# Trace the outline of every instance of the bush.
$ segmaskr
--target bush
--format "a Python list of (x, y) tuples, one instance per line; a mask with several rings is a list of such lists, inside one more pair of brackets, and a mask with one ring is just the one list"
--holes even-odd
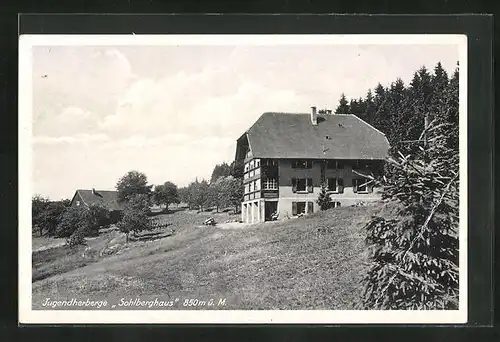
[(92, 235), (98, 235), (99, 228), (102, 226), (109, 226), (111, 219), (109, 210), (102, 206), (93, 204), (88, 209), (89, 231), (88, 233)]
[(90, 220), (89, 213), (85, 208), (81, 207), (67, 207), (59, 218), (55, 234), (57, 237), (64, 238), (68, 238), (75, 232), (80, 229), (82, 231), (89, 231), (90, 229), (89, 224)]
[(77, 246), (78, 245), (85, 244), (85, 237), (88, 233), (88, 229), (84, 226), (80, 226), (77, 230), (72, 233), (70, 237), (66, 240), (68, 245), (71, 247)]

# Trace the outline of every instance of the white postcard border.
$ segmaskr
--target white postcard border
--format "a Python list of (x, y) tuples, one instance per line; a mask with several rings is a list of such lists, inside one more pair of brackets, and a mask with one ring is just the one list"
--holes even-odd
[[(216, 324), (233, 323), (310, 323), (333, 324), (362, 323), (371, 324), (380, 323), (449, 324), (467, 323), (467, 148), (467, 35), (434, 35), (430, 34), (414, 35), (277, 35), (136, 35), (132, 33), (128, 35), (20, 35), (19, 40), (19, 146), (19, 236), (18, 245), (19, 267), (18, 271), (19, 287), (19, 322), (23, 324), (40, 323), (160, 323), (168, 324), (183, 323), (212, 323)], [(459, 258), (460, 262), (459, 279), (459, 310), (429, 311), (327, 310), (187, 310), (148, 310), (114, 311), (98, 310), (87, 311), (79, 310), (32, 310), (31, 219), (32, 169), (32, 46), (83, 45), (92, 46), (115, 45), (134, 45), (138, 46), (167, 45), (182, 45), (310, 45), (333, 44), (344, 45), (365, 44), (369, 45), (388, 44), (443, 44), (456, 45), (459, 52), (460, 74), (459, 91), (460, 131), (460, 225)]]

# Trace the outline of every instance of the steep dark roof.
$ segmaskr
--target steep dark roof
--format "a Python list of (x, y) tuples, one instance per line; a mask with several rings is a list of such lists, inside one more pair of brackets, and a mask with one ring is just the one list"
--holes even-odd
[(88, 190), (78, 189), (74, 195), (79, 194), (81, 198), (85, 205), (89, 206), (93, 204), (97, 204), (105, 206), (109, 210), (121, 210), (122, 208), (118, 201), (118, 191), (102, 190), (95, 190), (95, 194), (93, 194), (92, 190)]
[(281, 158), (342, 159), (384, 159), (387, 155), (389, 144), (384, 134), (354, 115), (350, 114), (318, 115), (318, 125), (311, 125), (311, 114), (275, 113), (269, 112), (263, 114), (246, 133), (253, 156), (259, 158)]

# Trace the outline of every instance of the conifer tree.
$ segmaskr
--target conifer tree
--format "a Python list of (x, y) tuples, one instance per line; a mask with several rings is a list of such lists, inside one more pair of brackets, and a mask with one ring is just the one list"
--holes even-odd
[(413, 79), (410, 84), (409, 91), (408, 89), (410, 105), (413, 110), (413, 113), (404, 113), (403, 120), (406, 124), (406, 134), (404, 139), (409, 140), (414, 140), (418, 139), (424, 127), (424, 119), (426, 115), (428, 115), (431, 108), (430, 104), (432, 95), (431, 76), (425, 65), (416, 72), (415, 71)]
[(324, 181), (321, 186), (320, 192), (318, 196), (317, 202), (320, 207), (321, 210), (326, 210), (332, 207), (332, 203), (327, 191), (328, 189), (328, 185)]
[(458, 150), (459, 146), (459, 80), (459, 70), (458, 65), (454, 72), (450, 80), (445, 92), (446, 102), (446, 121), (452, 124), (448, 144), (449, 147)]
[(375, 95), (373, 101), (373, 116), (371, 124), (376, 128), (383, 132), (388, 137), (390, 136), (391, 132), (390, 133), (391, 128), (388, 121), (390, 114), (388, 111), (388, 94), (385, 88), (379, 83), (375, 89)]
[(388, 114), (388, 119), (386, 123), (390, 128), (390, 133), (388, 136), (389, 143), (396, 149), (401, 149), (400, 142), (406, 138), (407, 138), (407, 118), (414, 114), (411, 108), (407, 88), (406, 88), (402, 79), (398, 78), (395, 82), (391, 84), (388, 96), (388, 106), (387, 110)]
[[(367, 240), (371, 253), (371, 263), (370, 268), (364, 279), (363, 307), (373, 309), (456, 309), (458, 305), (458, 251), (459, 177), (458, 148), (449, 144), (450, 138), (459, 123), (450, 123), (447, 118), (453, 103), (452, 88), (448, 86), (448, 95), (444, 102), (449, 103), (449, 108), (441, 107), (440, 112), (431, 113), (432, 119), (426, 129), (421, 132), (415, 144), (418, 148), (407, 154), (395, 153), (389, 160), (391, 175), (381, 180), (383, 187), (382, 196), (396, 205), (396, 209), (392, 215), (374, 216), (367, 226)], [(422, 75), (419, 76), (418, 82), (422, 81)], [(416, 81), (411, 87), (417, 87)], [(414, 102), (417, 106), (423, 104)]]
[(346, 98), (344, 93), (342, 93), (339, 102), (339, 104), (335, 111), (336, 114), (345, 114), (350, 113), (350, 109), (349, 104)]
[(449, 80), (446, 72), (439, 61), (434, 69), (434, 73), (431, 77), (431, 82), (432, 94), (430, 102), (430, 107), (429, 109), (430, 113), (442, 113), (442, 115), (446, 115), (446, 108), (448, 104), (446, 100)]
[(358, 115), (359, 113), (359, 109), (360, 107), (358, 101), (355, 99), (351, 99), (349, 103), (350, 113), (351, 114)]
[(371, 89), (369, 89), (367, 93), (366, 99), (363, 102), (364, 116), (364, 120), (370, 124), (373, 124), (374, 120), (375, 110), (374, 98)]

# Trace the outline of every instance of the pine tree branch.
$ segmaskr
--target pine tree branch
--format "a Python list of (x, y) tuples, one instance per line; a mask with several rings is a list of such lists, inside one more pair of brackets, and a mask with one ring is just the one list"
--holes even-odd
[[(419, 230), (419, 234), (411, 241), (410, 245), (405, 252), (399, 263), (396, 267), (398, 270), (401, 269), (401, 265), (409, 251), (412, 249), (415, 243), (423, 234), (424, 230), (428, 225), (428, 224), (434, 215), (437, 209), (441, 204), (451, 185), (456, 179), (459, 175), (457, 173), (450, 181), (445, 188), (437, 203), (433, 207), (429, 215), (426, 219), (424, 223)], [(377, 304), (394, 280), (398, 274), (403, 274), (399, 272), (394, 274), (390, 279), (379, 295), (375, 302), (375, 306)]]

